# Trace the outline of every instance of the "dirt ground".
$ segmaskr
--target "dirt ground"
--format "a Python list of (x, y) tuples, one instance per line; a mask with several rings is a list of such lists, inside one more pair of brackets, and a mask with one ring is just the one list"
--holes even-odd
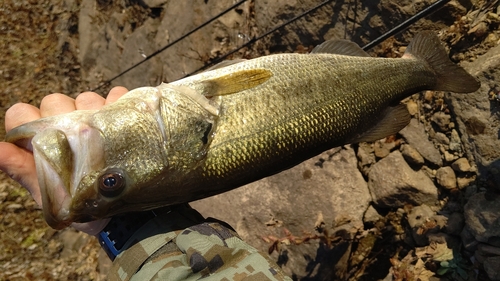
[[(38, 105), (44, 96), (54, 92), (74, 93), (82, 90), (78, 82), (80, 78), (79, 65), (74, 55), (68, 50), (68, 46), (62, 46), (58, 44), (57, 30), (61, 17), (72, 16), (60, 12), (61, 1), (28, 1), (6, 0), (0, 4), (0, 65), (0, 105), (1, 109), (0, 120), (0, 139), (5, 137), (4, 120), (5, 110), (18, 101)], [(99, 248), (96, 238), (85, 235), (80, 241), (67, 241), (63, 239), (66, 231), (54, 231), (44, 221), (40, 210), (27, 192), (5, 174), (0, 171), (0, 280), (100, 280), (97, 264)], [(69, 250), (76, 244), (83, 253)]]
[[(5, 110), (17, 102), (25, 102), (38, 106), (42, 98), (50, 93), (59, 92), (72, 95), (87, 89), (81, 81), (80, 66), (77, 59), (77, 48), (70, 43), (72, 38), (78, 38), (76, 24), (78, 12), (77, 1), (73, 9), (62, 11), (63, 0), (2, 0), (0, 6), (0, 106), (1, 110), (0, 123), (4, 124)], [(101, 268), (103, 263), (98, 262), (100, 256), (105, 259), (95, 238), (84, 235), (74, 236), (73, 230), (55, 231), (44, 222), (41, 212), (27, 192), (5, 174), (0, 172), (0, 280), (102, 280), (105, 269)], [(455, 53), (453, 59), (464, 60), (483, 52), (489, 47), (482, 45), (463, 53)], [(70, 40), (59, 41), (58, 33), (62, 27), (69, 30)], [(5, 129), (0, 125), (0, 140), (5, 137)], [(70, 235), (73, 239), (64, 239)]]

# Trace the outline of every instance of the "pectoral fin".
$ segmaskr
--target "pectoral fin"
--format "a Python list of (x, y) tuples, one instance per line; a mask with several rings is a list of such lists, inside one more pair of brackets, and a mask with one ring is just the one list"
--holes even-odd
[(359, 135), (352, 139), (349, 143), (368, 142), (378, 140), (397, 133), (398, 132), (409, 124), (411, 117), (407, 109), (406, 105), (402, 104), (392, 107), (390, 107), (383, 111), (377, 123), (373, 127), (369, 129), (365, 132)]
[(203, 86), (203, 95), (209, 97), (226, 95), (235, 93), (255, 87), (265, 82), (272, 76), (272, 72), (266, 69), (250, 69), (246, 70), (240, 70), (229, 74), (214, 78), (206, 80), (202, 82)]

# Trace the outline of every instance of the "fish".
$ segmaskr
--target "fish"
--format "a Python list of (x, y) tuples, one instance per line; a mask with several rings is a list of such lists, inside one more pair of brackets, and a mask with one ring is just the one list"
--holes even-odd
[(128, 212), (143, 211), (193, 201), (225, 192), (292, 167), (331, 148), (352, 143), (374, 141), (396, 133), (409, 123), (410, 115), (400, 100), (424, 90), (448, 91), (459, 93), (475, 92), (481, 86), (476, 79), (450, 60), (438, 37), (433, 32), (423, 32), (416, 35), (401, 58), (372, 58), (356, 44), (345, 40), (329, 40), (319, 45), (308, 54), (274, 54), (253, 59), (223, 62), (209, 70), (174, 82), (131, 90), (115, 102), (96, 110), (79, 110), (66, 114), (43, 118), (21, 125), (7, 133), (5, 140), (33, 151), (42, 197), (44, 218), (51, 227), (59, 229), (74, 223), (89, 222)]

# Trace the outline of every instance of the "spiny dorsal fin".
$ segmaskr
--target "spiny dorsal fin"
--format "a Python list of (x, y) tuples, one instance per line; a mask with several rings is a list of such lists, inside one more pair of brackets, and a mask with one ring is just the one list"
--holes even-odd
[(367, 131), (351, 140), (350, 143), (367, 142), (378, 140), (397, 133), (398, 132), (409, 124), (411, 117), (407, 109), (406, 105), (402, 104), (392, 107), (390, 107), (383, 111), (380, 117), (380, 119), (376, 124), (376, 125), (369, 129)]
[(246, 61), (246, 59), (236, 59), (232, 60), (225, 60), (210, 67), (205, 70), (205, 71), (209, 71), (221, 68), (235, 64), (239, 63), (240, 62)]
[(204, 86), (204, 90), (203, 95), (208, 97), (226, 95), (231, 94), (252, 88), (257, 86), (265, 82), (273, 75), (272, 72), (266, 69), (250, 69), (246, 70), (241, 70), (225, 75), (219, 77), (206, 80), (202, 82)]
[(333, 39), (324, 42), (313, 49), (310, 53), (325, 53), (343, 55), (351, 56), (370, 57), (370, 55), (360, 48), (357, 44), (347, 40), (339, 39)]

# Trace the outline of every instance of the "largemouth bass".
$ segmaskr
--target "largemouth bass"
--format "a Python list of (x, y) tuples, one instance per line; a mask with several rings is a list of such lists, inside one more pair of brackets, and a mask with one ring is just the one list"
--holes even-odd
[(67, 114), (40, 119), (13, 129), (7, 135), (6, 140), (33, 150), (42, 196), (44, 216), (49, 225), (55, 228), (62, 228), (74, 222), (86, 222), (112, 216), (124, 212), (139, 211), (196, 200), (224, 192), (291, 167), (330, 148), (350, 143), (377, 140), (397, 132), (409, 123), (410, 117), (404, 105), (398, 105), (400, 100), (422, 90), (438, 90), (465, 93), (477, 90), (480, 86), (477, 80), (450, 61), (438, 38), (429, 31), (416, 36), (401, 59), (371, 58), (355, 44), (342, 40), (328, 41), (318, 46), (309, 54), (277, 54), (239, 62), (227, 63), (214, 69), (172, 83), (132, 90), (115, 102), (97, 111), (76, 111)]

